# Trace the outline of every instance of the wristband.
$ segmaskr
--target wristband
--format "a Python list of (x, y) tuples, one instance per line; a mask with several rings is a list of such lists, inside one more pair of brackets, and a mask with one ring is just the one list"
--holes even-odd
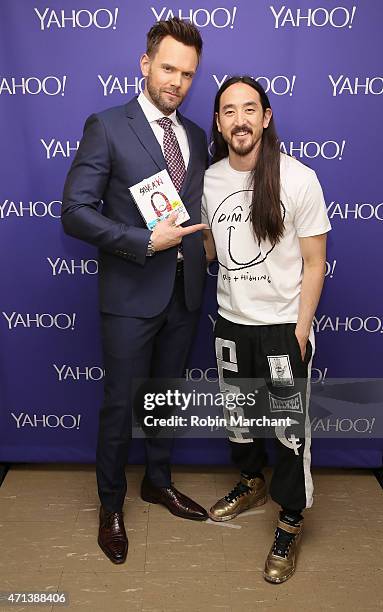
[(152, 237), (150, 237), (148, 243), (146, 256), (148, 257), (152, 257), (155, 253), (155, 249), (153, 244)]

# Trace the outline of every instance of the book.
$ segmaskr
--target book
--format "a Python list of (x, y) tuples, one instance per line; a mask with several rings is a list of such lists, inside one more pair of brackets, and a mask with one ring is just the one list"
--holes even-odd
[(191, 218), (190, 217), (173, 183), (167, 170), (163, 170), (130, 187), (129, 190), (149, 230), (153, 230), (158, 222), (165, 219), (174, 211), (179, 213), (175, 223), (179, 225)]

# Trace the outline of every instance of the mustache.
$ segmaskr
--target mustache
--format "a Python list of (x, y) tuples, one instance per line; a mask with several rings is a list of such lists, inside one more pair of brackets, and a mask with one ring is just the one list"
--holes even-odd
[(171, 93), (171, 94), (179, 96), (180, 88), (178, 87), (168, 87), (168, 88), (161, 90), (167, 93)]
[(243, 126), (238, 126), (234, 128), (233, 129), (231, 133), (233, 135), (237, 134), (238, 133), (243, 132), (252, 134), (253, 132), (251, 128), (245, 125), (241, 125)]

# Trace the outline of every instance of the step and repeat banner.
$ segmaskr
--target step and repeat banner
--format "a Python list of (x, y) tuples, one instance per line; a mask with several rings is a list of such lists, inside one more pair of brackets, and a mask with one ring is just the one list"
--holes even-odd
[[(260, 81), (269, 94), (283, 150), (315, 169), (322, 184), (333, 229), (329, 236), (324, 292), (314, 321), (317, 343), (313, 372), (313, 388), (337, 377), (365, 379), (381, 377), (383, 350), (383, 298), (381, 268), (383, 257), (383, 214), (381, 152), (383, 132), (382, 111), (383, 80), (381, 27), (383, 12), (382, 0), (291, 0), (186, 1), (167, 4), (153, 0), (105, 0), (2, 0), (0, 7), (0, 249), (0, 461), (45, 461), (94, 462), (98, 412), (102, 401), (103, 368), (100, 346), (97, 294), (98, 255), (94, 248), (64, 235), (60, 221), (63, 183), (81, 138), (84, 121), (92, 113), (126, 102), (143, 88), (138, 59), (145, 50), (146, 34), (154, 22), (174, 16), (193, 22), (199, 28), (204, 41), (203, 59), (182, 112), (210, 133), (214, 98), (219, 86), (232, 74), (248, 74)], [(367, 392), (360, 400), (364, 413), (356, 418), (347, 417), (347, 398), (342, 418), (322, 419), (321, 428), (339, 432), (338, 438), (313, 440), (313, 459), (315, 465), (374, 466), (382, 465), (383, 439), (370, 417), (369, 402), (376, 406), (382, 400)], [(185, 376), (191, 381), (217, 381), (212, 334), (216, 318), (216, 263), (208, 266), (206, 294), (198, 332)], [(176, 440), (174, 462), (221, 463), (229, 461), (226, 440)], [(143, 460), (142, 441), (134, 440), (132, 462)]]

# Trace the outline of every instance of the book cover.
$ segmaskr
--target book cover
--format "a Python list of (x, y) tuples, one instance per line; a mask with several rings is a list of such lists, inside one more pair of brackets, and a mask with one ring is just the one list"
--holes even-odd
[(173, 183), (167, 170), (163, 170), (128, 188), (141, 214), (147, 225), (148, 229), (153, 230), (158, 222), (165, 219), (174, 211), (178, 213), (176, 225), (180, 225), (189, 219), (190, 217)]

